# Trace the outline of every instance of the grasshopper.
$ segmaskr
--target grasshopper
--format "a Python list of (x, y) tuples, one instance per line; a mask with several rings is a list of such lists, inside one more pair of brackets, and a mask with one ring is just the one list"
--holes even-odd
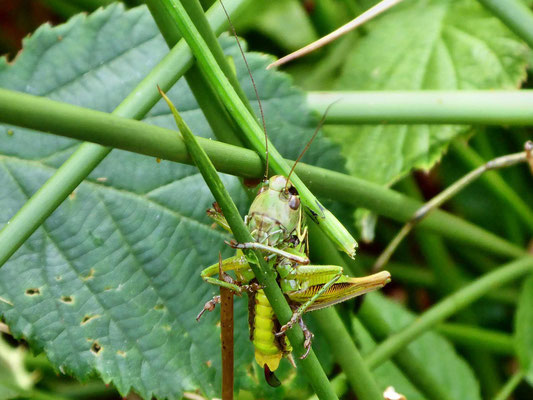
[[(268, 178), (269, 165), (268, 138), (264, 114), (255, 83), (234, 27), (221, 0), (219, 0), (235, 37), (247, 69), (258, 101), (265, 137), (265, 177), (244, 221), (255, 241), (249, 243), (225, 242), (237, 250), (236, 255), (203, 269), (201, 278), (208, 283), (227, 288), (239, 295), (247, 293), (249, 297), (249, 318), (250, 338), (254, 344), (256, 361), (264, 369), (267, 382), (273, 386), (280, 384), (273, 372), (277, 369), (282, 358), (286, 356), (293, 365), (292, 348), (284, 333), (297, 323), (301, 326), (305, 339), (304, 346), (306, 350), (301, 358), (305, 358), (310, 351), (313, 335), (303, 322), (302, 315), (307, 312), (331, 306), (380, 288), (390, 281), (390, 273), (384, 271), (365, 277), (357, 278), (344, 275), (342, 267), (333, 265), (310, 265), (307, 226), (304, 212), (297, 189), (290, 183), (290, 177), (295, 167), (314, 139), (325, 119), (325, 114), (314, 133), (287, 176), (277, 175)], [(242, 249), (258, 249), (277, 274), (277, 280), (293, 311), (292, 318), (281, 327), (264, 292), (257, 282), (249, 263), (255, 263), (243, 254)], [(216, 202), (206, 213), (230, 233), (230, 227)], [(216, 296), (207, 302), (197, 317), (198, 321), (205, 311), (212, 311), (220, 300), (220, 296)], [(225, 273), (234, 272), (235, 279)]]
[[(292, 349), (284, 332), (298, 322), (304, 331), (306, 351), (302, 358), (309, 352), (313, 335), (304, 324), (302, 317), (303, 313), (331, 306), (380, 288), (390, 281), (390, 275), (386, 270), (366, 277), (357, 278), (344, 275), (342, 267), (333, 265), (310, 265), (308, 254), (308, 230), (303, 209), (297, 191), (286, 177), (277, 174), (262, 184), (256, 197), (251, 205), (245, 221), (255, 241), (250, 243), (226, 242), (232, 247), (237, 249), (237, 254), (203, 270), (201, 276), (205, 282), (231, 289), (237, 294), (247, 293), (249, 297), (249, 319), (250, 337), (254, 345), (256, 362), (265, 370), (266, 381), (272, 384), (279, 381), (272, 377), (282, 358), (286, 357), (294, 364), (291, 354)], [(277, 272), (279, 284), (294, 312), (290, 321), (281, 327), (264, 293), (256, 282), (248, 260), (240, 250), (248, 248), (258, 249)], [(221, 211), (215, 203), (213, 208), (207, 211), (208, 215), (226, 230), (231, 231)], [(207, 302), (197, 318), (198, 320), (206, 310), (211, 311), (220, 300), (220, 296), (216, 296)], [(224, 273), (233, 271), (236, 278), (231, 278)]]

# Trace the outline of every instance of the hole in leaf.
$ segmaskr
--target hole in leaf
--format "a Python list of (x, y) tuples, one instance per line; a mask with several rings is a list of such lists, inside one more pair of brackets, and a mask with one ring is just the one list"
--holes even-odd
[(85, 315), (82, 320), (81, 325), (83, 325), (94, 319), (99, 317), (99, 315)]
[(91, 351), (95, 354), (98, 354), (102, 349), (102, 348), (99, 344), (99, 343), (95, 341), (95, 343), (94, 341), (91, 347)]
[(86, 281), (92, 279), (94, 276), (95, 271), (94, 268), (91, 268), (89, 272), (86, 276), (81, 276), (82, 280)]
[(62, 302), (67, 303), (68, 303), (68, 304), (73, 302), (73, 298), (70, 296), (62, 296), (61, 299)]
[(40, 290), (37, 288), (30, 288), (25, 291), (26, 295), (31, 296), (38, 295), (40, 294)]

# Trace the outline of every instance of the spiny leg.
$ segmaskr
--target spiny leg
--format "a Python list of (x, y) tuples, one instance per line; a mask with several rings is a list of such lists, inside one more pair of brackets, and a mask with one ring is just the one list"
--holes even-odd
[(326, 283), (307, 301), (296, 310), (293, 314), (291, 318), (286, 324), (281, 327), (279, 334), (283, 334), (286, 330), (291, 328), (301, 317), (312, 304), (336, 282), (341, 278), (342, 274), (342, 268), (339, 267), (339, 272), (337, 273)]
[(220, 295), (215, 295), (212, 299), (205, 303), (204, 307), (203, 308), (197, 316), (196, 319), (198, 321), (206, 311), (212, 311), (215, 309), (216, 305), (220, 303), (221, 299)]
[(232, 233), (231, 229), (220, 207), (217, 202), (212, 203), (212, 208), (207, 210), (206, 212), (209, 217), (213, 219), (216, 223), (224, 229), (231, 233)]
[(298, 264), (305, 265), (309, 264), (310, 261), (309, 258), (296, 255), (274, 247), (255, 242), (238, 243), (233, 240), (229, 242), (225, 241), (230, 247), (238, 249), (253, 249), (260, 250), (276, 254), (286, 258)]
[(311, 347), (312, 339), (314, 338), (314, 334), (309, 330), (304, 322), (302, 317), (300, 317), (299, 320), (299, 324), (301, 328), (304, 335), (304, 345), (305, 353), (299, 358), (301, 359), (305, 359), (308, 355), (310, 351)]
[[(255, 291), (260, 289), (260, 287), (256, 282), (249, 285), (240, 282), (248, 282), (254, 274), (248, 276), (250, 267), (244, 255), (238, 253), (236, 256), (228, 258), (224, 260), (219, 259), (218, 263), (204, 269), (201, 274), (203, 280), (211, 284), (229, 289), (236, 293), (237, 295), (241, 295), (243, 291)], [(197, 320), (207, 311), (213, 311), (217, 304), (220, 303), (220, 296), (215, 296), (205, 304), (203, 310), (197, 315)], [(227, 271), (234, 271), (244, 281), (237, 281), (225, 273)], [(212, 277), (218, 273), (219, 278)]]

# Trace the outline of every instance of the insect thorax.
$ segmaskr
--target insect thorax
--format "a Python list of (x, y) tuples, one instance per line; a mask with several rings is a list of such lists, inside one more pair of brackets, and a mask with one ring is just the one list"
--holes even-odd
[(285, 241), (286, 241), (289, 236), (290, 232), (287, 232), (286, 228), (281, 224), (282, 223), (263, 214), (254, 213), (248, 216), (248, 227), (252, 235), (257, 242), (266, 245), (276, 247)]

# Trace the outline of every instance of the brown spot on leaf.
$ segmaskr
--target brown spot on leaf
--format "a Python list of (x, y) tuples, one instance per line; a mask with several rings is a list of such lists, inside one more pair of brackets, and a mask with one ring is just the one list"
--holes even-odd
[(62, 296), (61, 299), (61, 301), (68, 304), (73, 303), (73, 297), (71, 296)]
[(95, 271), (94, 268), (91, 268), (89, 272), (86, 276), (83, 276), (81, 277), (83, 281), (86, 281), (92, 279), (94, 276)]
[(40, 295), (40, 291), (39, 288), (28, 288), (25, 293), (26, 295), (31, 296)]
[(91, 350), (94, 354), (98, 354), (102, 349), (102, 348), (98, 342), (96, 341), (95, 340), (91, 346)]
[(82, 320), (81, 325), (84, 325), (90, 321), (99, 317), (99, 315), (85, 315)]

